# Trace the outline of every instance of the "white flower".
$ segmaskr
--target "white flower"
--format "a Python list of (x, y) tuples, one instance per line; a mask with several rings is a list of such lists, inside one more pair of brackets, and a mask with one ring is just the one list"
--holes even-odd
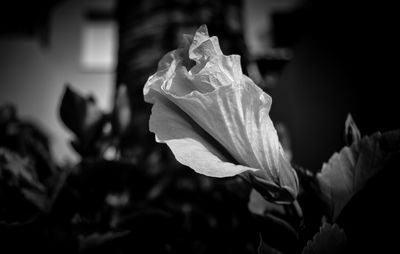
[(265, 196), (275, 201), (285, 202), (292, 201), (298, 193), (298, 180), (295, 172), (286, 158), (278, 138), (277, 133), (269, 116), (269, 112), (272, 101), (271, 97), (265, 93), (250, 79), (242, 73), (240, 62), (240, 56), (236, 55), (225, 56), (221, 51), (217, 37), (209, 37), (207, 28), (204, 24), (196, 32), (194, 36), (185, 35), (183, 45), (179, 48), (166, 54), (159, 63), (157, 72), (149, 78), (144, 88), (144, 101), (154, 104), (150, 121), (150, 131), (155, 132), (157, 142), (166, 143), (172, 151), (179, 162), (190, 167), (199, 173), (214, 177), (226, 177), (241, 174), (250, 181)]

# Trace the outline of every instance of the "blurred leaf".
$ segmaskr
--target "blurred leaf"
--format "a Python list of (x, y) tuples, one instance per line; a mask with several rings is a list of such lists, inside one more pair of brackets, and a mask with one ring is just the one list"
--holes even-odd
[(48, 196), (45, 192), (36, 191), (36, 190), (27, 189), (23, 188), (21, 191), (27, 200), (31, 201), (34, 205), (42, 211), (45, 212), (49, 212), (50, 210), (50, 206), (51, 206), (49, 197)]
[(266, 200), (259, 192), (254, 189), (252, 189), (250, 195), (250, 199), (248, 205), (249, 210), (254, 214), (259, 215), (264, 215), (267, 213), (273, 213), (284, 214), (285, 212), (284, 207), (281, 205), (276, 204)]
[(109, 193), (106, 197), (106, 202), (109, 206), (117, 208), (126, 206), (129, 202), (129, 193), (125, 192), (121, 193)]
[(16, 106), (7, 104), (0, 107), (0, 145), (22, 156), (29, 158), (35, 166), (35, 170), (40, 181), (50, 176), (55, 173), (57, 168), (51, 155), (50, 146), (50, 142), (48, 137), (43, 130), (44, 128), (35, 122), (18, 119)]
[(127, 89), (126, 85), (123, 84), (118, 87), (115, 105), (113, 115), (113, 128), (116, 135), (120, 136), (124, 136), (128, 130), (132, 120), (132, 113), (131, 111), (129, 98), (127, 93)]
[(320, 196), (320, 189), (316, 173), (306, 168), (302, 167), (298, 165), (292, 164), (292, 165), (296, 172), (299, 179), (299, 183), (300, 187), (299, 196), (298, 198), (301, 198), (301, 196), (306, 196), (313, 195)]
[(347, 248), (347, 238), (345, 232), (336, 225), (337, 224), (331, 225), (326, 223), (321, 227), (319, 232), (314, 236), (312, 240), (308, 241), (305, 247), (302, 252), (302, 254), (317, 254), (321, 253), (326, 254), (338, 254), (345, 253)]
[[(140, 170), (137, 166), (125, 161), (113, 161), (94, 159), (86, 159), (76, 166), (67, 179), (68, 194), (76, 204), (74, 207), (81, 213), (97, 221), (105, 219), (109, 225), (109, 213), (127, 206), (130, 208), (140, 206), (148, 201), (146, 197), (149, 190), (154, 184), (151, 178), (147, 176), (145, 171)], [(121, 207), (110, 205), (110, 196), (120, 193), (124, 193), (128, 196), (124, 197), (126, 203)], [(104, 211), (106, 208), (108, 212)]]
[(74, 142), (74, 148), (82, 154), (87, 152), (91, 147), (95, 139), (101, 135), (106, 117), (104, 113), (98, 108), (93, 98), (91, 97), (84, 97), (73, 90), (67, 85), (62, 99), (59, 113), (62, 121), (77, 137), (80, 140)]
[(3, 124), (17, 119), (17, 111), (16, 107), (12, 104), (5, 104), (0, 107), (0, 124)]
[(257, 250), (258, 254), (279, 254), (283, 253), (277, 250), (278, 249), (273, 248), (265, 243), (262, 238), (262, 236), (260, 236), (260, 242)]
[(295, 227), (290, 224), (288, 220), (281, 216), (270, 213), (262, 216), (255, 216), (261, 235), (265, 245), (271, 248), (279, 251), (283, 253), (297, 253), (299, 249), (299, 238), (298, 231)]
[(60, 221), (51, 220), (51, 218), (47, 216), (37, 216), (23, 223), (11, 223), (5, 224), (0, 222), (0, 237), (2, 245), (1, 246), (1, 253), (38, 253), (45, 254), (56, 253), (64, 254), (77, 253), (77, 240), (75, 236), (68, 226), (63, 225)]
[(45, 187), (39, 182), (35, 171), (34, 170), (33, 166), (28, 158), (22, 158), (17, 154), (12, 152), (7, 149), (0, 147), (0, 180), (5, 181), (7, 185), (14, 186), (29, 187), (36, 190), (40, 191), (44, 191)]
[(400, 149), (400, 131), (396, 130), (382, 134), (378, 132), (370, 136), (364, 137), (358, 142), (354, 143), (350, 146), (343, 148), (340, 152), (333, 155), (328, 162), (324, 164), (321, 171), (316, 175), (319, 182), (323, 196), (326, 198), (330, 211), (330, 216), (334, 222), (342, 210), (352, 197), (356, 193), (364, 187), (368, 180), (377, 174), (382, 168), (385, 159), (393, 153)]
[(78, 236), (79, 246), (79, 250), (80, 252), (84, 252), (90, 249), (101, 247), (103, 245), (113, 241), (120, 238), (127, 236), (130, 232), (126, 230), (127, 231), (116, 232), (112, 232), (100, 233), (98, 232), (87, 235), (80, 235)]
[(361, 138), (361, 135), (359, 130), (356, 124), (351, 115), (352, 114), (348, 114), (348, 115), (345, 122), (345, 134), (344, 138), (347, 145), (351, 145), (351, 144), (359, 142)]
[(40, 179), (43, 179), (57, 173), (57, 166), (52, 157), (50, 146), (50, 142), (46, 134), (39, 128), (37, 124), (27, 122), (23, 122), (21, 125), (21, 140), (24, 146), (25, 147), (21, 150), (25, 150), (26, 154), (34, 161), (35, 167)]
[(312, 238), (319, 229), (321, 224), (322, 219), (328, 209), (325, 201), (323, 196), (321, 192), (316, 173), (297, 165), (293, 165), (296, 171), (299, 179), (300, 187), (300, 192), (297, 200), (302, 210), (304, 218), (301, 227), (301, 239), (304, 243), (308, 239)]
[(124, 186), (135, 186), (135, 184), (146, 185), (152, 185), (145, 180), (149, 180), (145, 172), (138, 169), (137, 166), (127, 161), (120, 160), (116, 161), (111, 161), (100, 159), (85, 159), (75, 167), (75, 169), (72, 173), (69, 180), (71, 184), (78, 188), (81, 187), (87, 190), (94, 188), (105, 191), (106, 190), (120, 190), (124, 188)]
[(23, 158), (16, 154), (3, 148), (0, 148), (0, 182), (4, 182), (8, 185), (17, 188), (24, 196), (24, 197), (42, 211), (48, 212), (50, 208), (50, 200), (47, 194), (47, 188), (43, 184), (39, 182), (36, 172), (33, 166), (28, 158)]

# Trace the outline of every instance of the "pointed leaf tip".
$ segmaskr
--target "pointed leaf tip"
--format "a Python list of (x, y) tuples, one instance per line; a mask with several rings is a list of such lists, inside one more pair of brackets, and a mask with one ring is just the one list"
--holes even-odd
[(365, 186), (368, 181), (383, 169), (385, 159), (400, 150), (399, 140), (400, 130), (386, 132), (382, 134), (378, 132), (363, 138), (358, 142), (343, 148), (339, 153), (335, 153), (323, 166), (321, 171), (316, 175), (321, 189), (322, 194), (325, 198), (330, 209), (331, 220), (335, 221), (343, 209), (353, 196)]
[(361, 135), (359, 130), (351, 114), (349, 113), (346, 119), (345, 124), (345, 128), (344, 139), (347, 145), (351, 145), (351, 144), (359, 142), (361, 138)]
[(312, 240), (308, 241), (306, 247), (303, 249), (302, 254), (320, 254), (324, 253), (331, 254), (337, 254), (346, 253), (347, 245), (347, 237), (344, 231), (335, 224), (331, 225), (331, 224), (326, 223), (320, 228), (320, 232), (316, 233)]

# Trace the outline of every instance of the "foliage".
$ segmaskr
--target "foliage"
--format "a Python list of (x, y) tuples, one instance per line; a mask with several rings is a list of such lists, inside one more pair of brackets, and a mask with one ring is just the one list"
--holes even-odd
[[(279, 202), (257, 192), (261, 189), (242, 175), (214, 178), (198, 174), (177, 162), (167, 146), (156, 145), (147, 130), (148, 116), (133, 111), (125, 85), (121, 85), (117, 91), (114, 109), (110, 112), (101, 111), (92, 96), (83, 96), (67, 86), (62, 97), (59, 111), (61, 120), (74, 136), (71, 144), (81, 158), (77, 164), (57, 165), (50, 151), (50, 140), (37, 124), (19, 118), (16, 107), (9, 105), (0, 106), (0, 231), (0, 253), (219, 253), (346, 253), (387, 252), (396, 246), (396, 237), (391, 232), (399, 226), (394, 223), (400, 214), (397, 205), (398, 170), (400, 163), (400, 129), (362, 137), (352, 117), (346, 119), (344, 140), (347, 145), (324, 164), (320, 172), (312, 172), (298, 165), (292, 165), (299, 183), (297, 199), (292, 202)], [(276, 129), (285, 154), (291, 154), (287, 133), (280, 128)]]
[[(151, 152), (143, 151), (150, 148), (135, 143), (128, 145), (120, 140), (125, 137), (119, 122), (118, 132), (113, 129), (109, 132), (100, 131), (107, 124), (115, 125), (115, 121), (122, 121), (113, 115), (118, 114), (117, 109), (110, 113), (105, 113), (97, 110), (94, 102), (67, 88), (63, 96), (60, 113), (66, 126), (70, 126), (75, 135), (75, 146), (82, 156), (81, 161), (75, 165), (56, 166), (49, 151), (45, 150), (47, 154), (23, 153), (29, 146), (32, 151), (44, 151), (38, 147), (48, 147), (48, 142), (44, 135), (39, 139), (28, 135), (36, 132), (41, 133), (39, 128), (18, 118), (15, 112), (15, 108), (3, 107), (1, 111), (2, 119), (2, 130), (8, 130), (10, 125), (29, 126), (29, 131), (21, 127), (15, 132), (1, 131), (2, 138), (0, 154), (0, 200), (1, 204), (0, 225), (0, 237), (5, 244), (1, 247), (2, 253), (30, 252), (41, 253), (212, 253), (254, 253), (257, 247), (257, 232), (247, 207), (247, 199), (250, 188), (241, 178), (213, 179), (195, 174), (174, 161), (173, 157), (167, 150), (160, 147), (151, 148)], [(20, 147), (13, 147), (13, 142), (2, 142), (13, 139), (22, 139)], [(38, 164), (43, 156), (48, 159), (47, 164)], [(77, 110), (74, 115), (67, 108)], [(47, 175), (41, 176), (44, 170), (49, 171)], [(8, 117), (10, 109), (15, 113)], [(92, 135), (89, 139), (85, 132)], [(48, 165), (53, 165), (50, 172)]]
[[(138, 117), (130, 111), (125, 89), (121, 87), (118, 93), (116, 106), (112, 112), (103, 112), (96, 107), (94, 100), (80, 95), (67, 87), (60, 108), (61, 118), (75, 135), (74, 147), (81, 155), (81, 161), (75, 165), (56, 165), (49, 149), (49, 139), (37, 125), (19, 118), (15, 107), (9, 104), (0, 108), (0, 238), (3, 242), (2, 253), (36, 252), (41, 253), (299, 253), (325, 253), (326, 248), (333, 253), (389, 249), (391, 243), (388, 228), (397, 213), (391, 201), (395, 199), (395, 172), (399, 164), (399, 130), (360, 138), (355, 124), (347, 121), (345, 139), (349, 145), (333, 156), (319, 173), (313, 172), (293, 164), (300, 182), (300, 191), (296, 201), (288, 204), (272, 203), (256, 192), (247, 181), (239, 176), (224, 178), (210, 178), (196, 173), (176, 162), (173, 156), (165, 146), (145, 145), (136, 139), (129, 143), (125, 140)], [(362, 245), (365, 238), (370, 240), (369, 250)], [(336, 221), (332, 227), (325, 221)], [(382, 237), (377, 237), (373, 232), (379, 232)], [(280, 135), (281, 140), (287, 138)]]

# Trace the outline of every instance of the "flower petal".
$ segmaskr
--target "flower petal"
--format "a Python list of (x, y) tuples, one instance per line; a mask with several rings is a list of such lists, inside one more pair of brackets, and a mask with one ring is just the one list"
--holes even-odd
[(189, 57), (197, 63), (199, 63), (203, 60), (216, 56), (223, 55), (219, 45), (218, 38), (214, 36), (210, 38), (209, 36), (207, 27), (203, 24), (196, 32), (193, 38), (193, 41), (189, 49)]
[[(180, 117), (193, 124), (185, 127), (185, 131), (196, 126), (196, 130), (191, 130), (190, 134), (184, 137), (173, 128), (163, 129), (162, 125), (166, 125), (167, 121), (160, 121), (160, 127), (151, 129), (157, 136), (161, 130), (175, 138), (160, 139), (170, 146), (178, 160), (184, 164), (190, 166), (192, 159), (200, 155), (181, 148), (187, 146), (188, 138), (193, 145), (192, 134), (196, 142), (196, 149), (201, 146), (200, 154), (207, 150), (217, 158), (222, 159), (214, 152), (224, 150), (235, 160), (223, 160), (237, 163), (243, 167), (253, 169), (254, 174), (242, 174), (265, 196), (274, 200), (279, 199), (284, 202), (293, 200), (298, 192), (298, 182), (297, 175), (287, 159), (279, 141), (277, 133), (269, 116), (272, 99), (247, 77), (242, 72), (240, 65), (240, 56), (235, 55), (227, 56), (222, 54), (216, 37), (209, 37), (206, 26), (201, 26), (193, 37), (188, 37), (183, 47), (168, 54), (161, 60), (157, 73), (150, 77), (144, 88), (144, 97), (147, 102), (160, 104), (154, 106), (153, 115), (157, 110), (164, 111), (167, 105), (175, 113), (179, 112)], [(210, 176), (232, 176), (234, 173), (217, 169), (217, 173), (212, 172), (216, 166), (208, 162), (208, 169), (203, 165), (201, 170), (195, 164), (196, 170)], [(210, 143), (204, 145), (199, 137), (203, 138), (207, 135), (207, 141), (214, 140)], [(189, 60), (195, 61), (196, 65), (190, 68)], [(153, 119), (166, 117), (163, 112)], [(214, 149), (219, 145), (223, 149)], [(240, 173), (247, 170), (235, 170)], [(201, 132), (206, 135), (197, 135)]]
[(170, 93), (163, 87), (161, 88), (166, 97), (186, 113), (203, 129), (216, 140), (242, 165), (257, 169), (254, 175), (248, 175), (249, 181), (253, 183), (258, 190), (271, 200), (280, 200), (284, 202), (292, 200), (298, 194), (298, 180), (295, 172), (286, 158), (278, 139), (276, 131), (268, 114), (272, 99), (247, 78), (243, 83), (239, 84), (239, 89), (232, 86), (223, 86), (210, 93), (204, 94), (196, 92), (180, 97)]
[(190, 167), (197, 172), (206, 175), (214, 177), (222, 177), (233, 176), (249, 170), (254, 172), (255, 169), (227, 162), (228, 161), (221, 151), (217, 150), (216, 146), (207, 134), (202, 130), (181, 110), (166, 99), (159, 97), (155, 102), (150, 119), (150, 131), (155, 132), (157, 142), (166, 143), (169, 147), (179, 162)]
[(238, 87), (228, 86), (223, 86), (211, 93), (203, 94), (196, 92), (183, 96), (178, 96), (172, 93), (164, 87), (161, 88), (165, 95), (169, 99), (177, 105), (208, 133), (228, 150), (231, 155), (241, 164), (254, 168), (263, 169), (267, 179), (279, 182), (279, 174), (287, 169), (279, 168), (282, 160), (286, 159), (284, 153), (278, 139), (277, 133), (268, 114), (272, 100), (269, 96), (248, 79), (244, 78), (242, 83)]

